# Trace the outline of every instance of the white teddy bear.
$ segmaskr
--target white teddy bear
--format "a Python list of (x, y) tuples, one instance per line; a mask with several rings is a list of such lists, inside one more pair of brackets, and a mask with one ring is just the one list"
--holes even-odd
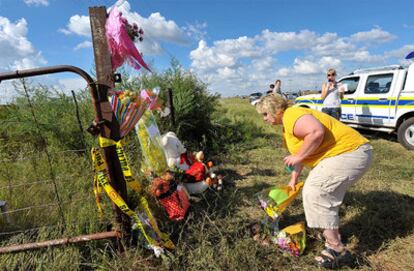
[(167, 160), (167, 165), (171, 168), (175, 166), (183, 170), (187, 170), (190, 166), (186, 163), (181, 161), (181, 155), (187, 151), (174, 132), (168, 132), (162, 136), (161, 139), (161, 145), (163, 146)]

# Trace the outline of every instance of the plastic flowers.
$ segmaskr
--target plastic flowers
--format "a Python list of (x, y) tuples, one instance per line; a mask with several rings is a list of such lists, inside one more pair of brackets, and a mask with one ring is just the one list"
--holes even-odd
[(141, 67), (141, 66), (150, 71), (150, 69), (144, 61), (139, 51), (135, 46), (134, 41), (138, 39), (139, 41), (143, 41), (143, 30), (141, 29), (135, 24), (130, 25), (126, 19), (122, 17), (122, 13), (120, 13), (116, 6), (110, 11), (106, 24), (106, 36), (109, 48), (111, 52), (112, 67), (115, 71), (118, 67), (122, 66), (125, 61), (138, 71)]
[(127, 32), (130, 38), (133, 42), (136, 42), (137, 40), (141, 42), (143, 41), (143, 36), (144, 32), (142, 28), (141, 27), (140, 29), (136, 23), (130, 24), (128, 22), (125, 18), (121, 18), (124, 23), (127, 30)]
[(300, 253), (301, 249), (299, 244), (296, 242), (292, 241), (291, 237), (288, 236), (285, 231), (280, 231), (276, 238), (275, 242), (279, 247), (281, 249), (288, 252), (294, 256), (297, 257), (301, 254)]

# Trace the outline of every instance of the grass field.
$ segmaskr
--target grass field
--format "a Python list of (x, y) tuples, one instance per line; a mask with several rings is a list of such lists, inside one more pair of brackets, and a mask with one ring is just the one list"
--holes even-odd
[[(247, 144), (236, 146), (229, 152), (212, 158), (222, 164), (222, 170), (226, 175), (225, 190), (221, 194), (210, 190), (201, 201), (192, 205), (188, 217), (183, 223), (164, 223), (164, 229), (169, 231), (178, 248), (170, 254), (167, 260), (157, 259), (148, 251), (140, 247), (130, 249), (121, 255), (113, 254), (111, 246), (104, 242), (90, 243), (84, 246), (77, 246), (11, 255), (0, 256), (0, 269), (5, 270), (316, 270), (313, 259), (324, 245), (309, 235), (307, 248), (303, 256), (296, 258), (286, 256), (273, 246), (262, 246), (251, 238), (249, 229), (252, 224), (260, 221), (265, 215), (258, 205), (254, 195), (266, 188), (287, 183), (290, 177), (284, 170), (282, 159), (288, 152), (281, 147), (281, 128), (266, 125), (247, 100), (233, 99), (220, 100), (228, 118), (240, 121), (247, 120), (256, 124), (256, 137)], [(341, 221), (343, 238), (357, 257), (355, 268), (359, 270), (412, 270), (414, 259), (414, 170), (412, 163), (414, 159), (414, 152), (408, 152), (391, 137), (371, 133), (366, 135), (371, 141), (374, 148), (374, 162), (367, 174), (350, 190), (341, 209)], [(86, 203), (78, 206), (67, 216), (73, 220), (78, 215), (85, 226), (70, 229), (68, 233), (73, 234), (101, 230), (97, 224), (87, 224), (91, 220), (97, 220), (91, 187), (86, 181), (91, 177), (89, 171), (78, 180), (74, 180), (76, 195), (66, 192), (62, 195), (65, 199), (84, 198)], [(282, 227), (305, 219), (300, 196), (287, 211), (281, 223)], [(73, 168), (62, 166), (58, 168), (69, 176), (87, 169), (86, 161)], [(47, 232), (42, 237), (52, 237), (53, 233)], [(60, 187), (65, 192), (71, 187)], [(33, 190), (40, 194), (44, 192)], [(71, 161), (62, 161), (67, 164)], [(303, 178), (307, 177), (304, 171)]]
[[(360, 268), (382, 270), (412, 270), (414, 255), (414, 246), (412, 242), (414, 238), (414, 212), (412, 208), (414, 201), (414, 169), (412, 165), (414, 153), (406, 151), (403, 147), (396, 142), (394, 137), (380, 134), (362, 132), (365, 136), (369, 138), (374, 148), (374, 160), (371, 168), (365, 176), (348, 193), (341, 211), (341, 219), (343, 239), (348, 243), (350, 249), (359, 256)], [(251, 149), (235, 155), (232, 160), (232, 164), (225, 165), (235, 174), (236, 187), (243, 202), (237, 211), (241, 216), (249, 217), (252, 221), (260, 219), (263, 215), (254, 204), (249, 203), (254, 193), (271, 186), (285, 183), (290, 179), (283, 169), (282, 158), (288, 153), (281, 148), (280, 133), (280, 128), (271, 127), (264, 123), (245, 100), (230, 99), (225, 102), (230, 114), (243, 118), (252, 119), (265, 131), (262, 137), (257, 139), (257, 144)], [(309, 238), (308, 248), (304, 256), (299, 259), (293, 265), (285, 264), (278, 253), (274, 253), (270, 258), (273, 264), (269, 264), (267, 268), (279, 270), (287, 269), (312, 270), (312, 261), (315, 254), (323, 246), (318, 242)], [(290, 208), (286, 220), (304, 220), (301, 201), (296, 201), (295, 205)], [(258, 262), (262, 262), (261, 257), (257, 257)]]

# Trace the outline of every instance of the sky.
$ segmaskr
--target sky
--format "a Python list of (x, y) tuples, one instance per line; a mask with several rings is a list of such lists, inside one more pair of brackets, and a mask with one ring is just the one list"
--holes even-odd
[[(396, 64), (405, 65), (411, 63), (403, 58), (414, 49), (414, 1), (410, 0), (349, 0), (345, 1), (303, 0), (151, 0), (107, 1), (86, 0), (0, 0), (0, 72), (21, 69), (65, 64), (77, 66), (89, 72), (93, 70), (94, 61), (88, 12), (88, 7), (99, 6), (111, 7), (116, 5), (130, 23), (136, 22), (144, 31), (144, 41), (135, 44), (154, 71), (161, 72), (168, 68), (172, 57), (176, 58), (185, 69), (190, 71), (207, 84), (210, 91), (225, 96), (244, 95), (254, 92), (267, 90), (269, 85), (277, 79), (282, 79), (282, 91), (293, 91), (319, 88), (325, 80), (327, 68), (335, 68), (341, 77), (356, 69)], [(52, 85), (64, 91), (86, 87), (86, 83), (81, 78), (71, 74), (38, 77), (37, 82)], [(13, 95), (8, 82), (1, 82), (0, 87), (0, 97)], [(126, 68), (128, 72), (140, 75), (130, 68)]]

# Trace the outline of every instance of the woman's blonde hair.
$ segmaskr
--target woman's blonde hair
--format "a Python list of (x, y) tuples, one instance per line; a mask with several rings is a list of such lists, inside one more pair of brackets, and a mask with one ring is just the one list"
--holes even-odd
[(256, 109), (259, 114), (267, 113), (273, 115), (273, 116), (282, 111), (285, 111), (288, 107), (288, 102), (282, 95), (278, 94), (274, 94), (272, 95), (268, 95), (260, 99), (260, 100), (256, 105)]
[(336, 70), (334, 68), (330, 68), (329, 70), (328, 68), (327, 74), (332, 74), (336, 76)]

